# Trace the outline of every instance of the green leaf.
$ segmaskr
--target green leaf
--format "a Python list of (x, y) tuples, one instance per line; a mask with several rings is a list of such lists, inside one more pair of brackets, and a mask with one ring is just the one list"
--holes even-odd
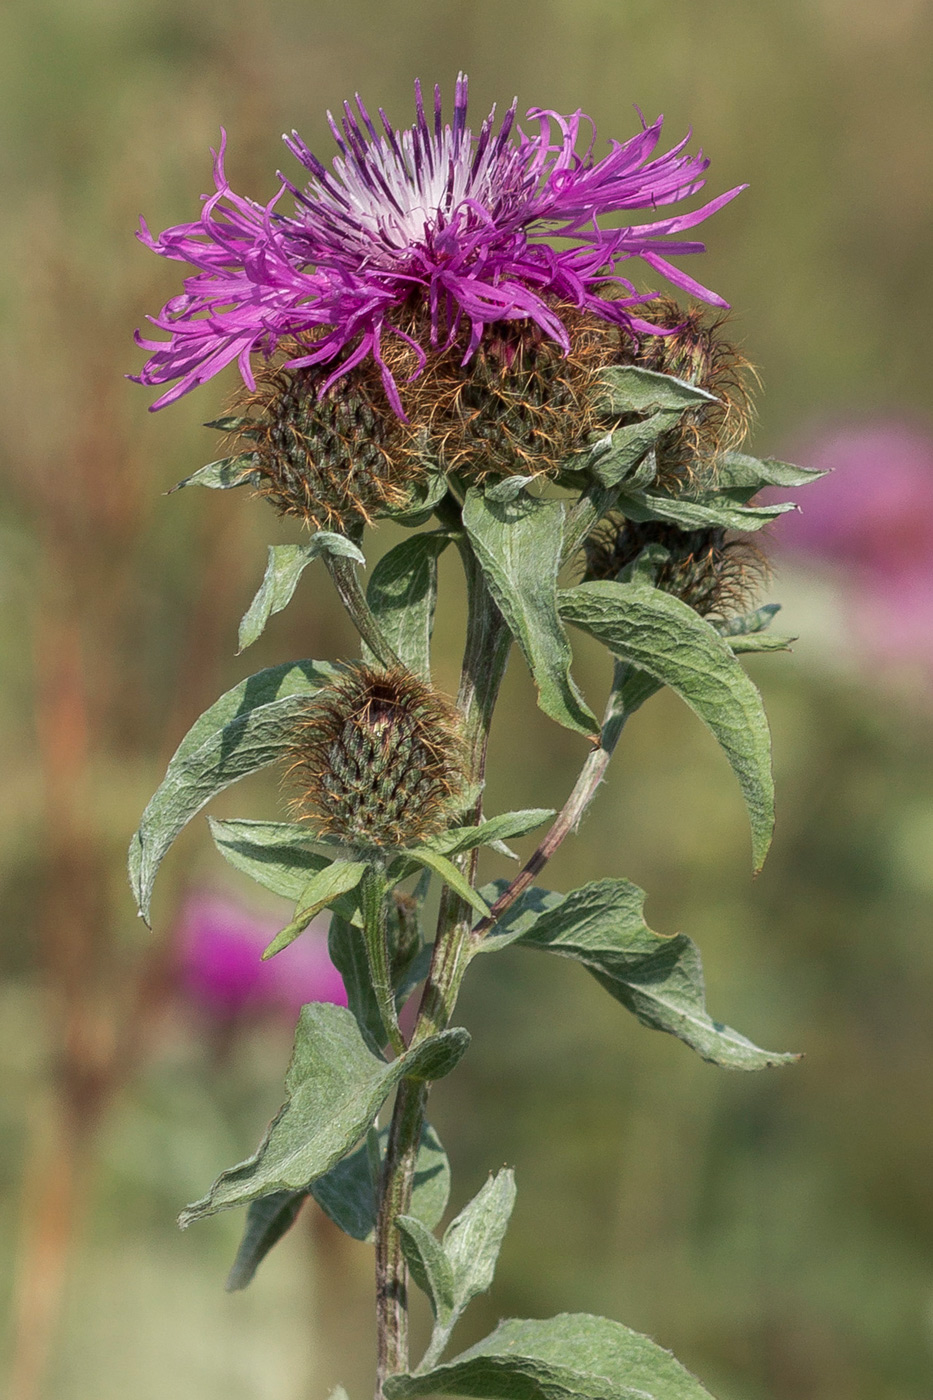
[(392, 519), (406, 527), (419, 527), (429, 520), (435, 508), (447, 493), (448, 487), (446, 474), (442, 472), (432, 472), (425, 480), (413, 483), (409, 491), (408, 499), (398, 507), (382, 507), (380, 514)]
[(713, 526), (745, 531), (758, 530), (781, 515), (796, 508), (792, 503), (776, 503), (763, 506), (749, 506), (731, 499), (723, 493), (712, 492), (690, 495), (669, 495), (665, 493), (626, 488), (616, 497), (615, 507), (627, 518), (636, 522), (663, 521), (673, 523), (685, 530), (701, 529)]
[(286, 1102), (275, 1117), (258, 1149), (249, 1159), (221, 1173), (206, 1196), (183, 1211), (178, 1223), (183, 1227), (220, 1210), (245, 1204), (271, 1193), (307, 1189), (311, 1183), (334, 1167), (367, 1132), (382, 1104), (403, 1077), (435, 1080), (452, 1070), (470, 1043), (467, 1031), (455, 1028), (430, 1037), (389, 1064), (369, 1049), (349, 1009), (327, 1003), (312, 1003), (301, 1008), (292, 1060), (286, 1078)]
[(762, 632), (768, 628), (776, 615), (781, 609), (781, 604), (772, 603), (763, 605), (751, 612), (741, 615), (732, 617), (720, 624), (716, 624), (716, 629), (721, 635), (730, 639), (736, 635), (757, 634)]
[(523, 651), (537, 685), (541, 710), (567, 728), (591, 736), (599, 727), (570, 676), (572, 652), (557, 609), (557, 579), (563, 542), (564, 508), (562, 502), (537, 500), (526, 495), (518, 502), (506, 505), (488, 501), (477, 487), (467, 491), (462, 518), (491, 593), (511, 631)]
[(318, 530), (305, 545), (292, 544), (269, 546), (267, 566), (261, 585), (239, 626), (238, 649), (240, 653), (254, 643), (262, 633), (270, 617), (282, 611), (290, 601), (303, 571), (318, 555), (327, 554), (348, 557), (356, 563), (365, 566), (365, 558), (356, 544), (339, 533)]
[(429, 841), (430, 848), (448, 856), (469, 851), (480, 845), (494, 845), (505, 840), (521, 836), (538, 827), (555, 814), (554, 809), (526, 809), (503, 814), (475, 825), (452, 828)]
[[(379, 1171), (388, 1138), (388, 1128), (382, 1128), (376, 1136), (378, 1160), (374, 1162), (366, 1143), (313, 1183), (309, 1190), (321, 1207), (341, 1230), (353, 1238), (370, 1243), (374, 1241), (378, 1207)], [(432, 1230), (442, 1218), (449, 1197), (450, 1171), (446, 1154), (434, 1130), (425, 1124), (416, 1163), (409, 1214)]]
[(427, 867), (435, 873), (463, 899), (482, 915), (487, 915), (490, 910), (479, 895), (470, 885), (455, 865), (444, 856), (426, 846), (405, 849), (403, 856)]
[[(529, 886), (497, 921), (494, 927), (477, 946), (477, 952), (484, 953), (498, 951), (516, 942), (532, 929), (542, 914), (562, 904), (567, 896), (535, 886)], [(508, 880), (498, 879), (483, 886), (480, 893), (492, 906), (509, 885)]]
[(374, 567), (367, 589), (367, 601), (387, 641), (411, 671), (425, 680), (430, 680), (430, 647), (436, 605), (438, 558), (450, 541), (445, 534), (420, 534), (404, 541), (389, 551)]
[(256, 484), (259, 476), (249, 468), (256, 462), (256, 454), (249, 452), (217, 460), (208, 464), (175, 485), (168, 494), (191, 485), (198, 485), (214, 489), (229, 489), (248, 484)]
[(517, 475), (503, 478), (491, 484), (487, 484), (484, 489), (486, 498), (496, 503), (507, 504), (516, 500), (528, 486), (535, 482), (536, 478), (534, 475)]
[(372, 985), (372, 979), (361, 923), (356, 925), (340, 914), (335, 913), (329, 926), (328, 949), (330, 959), (340, 974), (347, 994), (348, 1006), (356, 1020), (361, 1032), (374, 1053), (381, 1054), (389, 1039)]
[(390, 1376), (385, 1383), (386, 1400), (405, 1400), (415, 1396), (448, 1395), (480, 1397), (484, 1400), (711, 1400), (710, 1393), (665, 1350), (646, 1337), (613, 1321), (584, 1314), (561, 1314), (548, 1320), (506, 1320), (491, 1335), (449, 1362), (416, 1374)]
[(254, 1201), (249, 1205), (244, 1233), (226, 1283), (226, 1290), (231, 1292), (245, 1289), (253, 1279), (260, 1263), (271, 1250), (293, 1225), (307, 1197), (307, 1192), (300, 1190), (273, 1193)]
[(162, 859), (181, 829), (213, 796), (242, 777), (279, 760), (288, 744), (289, 722), (304, 711), (308, 699), (339, 672), (327, 664), (308, 660), (288, 663), (259, 672), (235, 686), (203, 713), (186, 735), (169, 764), (165, 777), (146, 808), (129, 850), (130, 881), (142, 916), (148, 920), (153, 882)]
[(333, 854), (325, 854), (312, 849), (313, 837), (308, 828), (298, 823), (265, 822), (243, 819), (221, 820), (209, 818), (211, 833), (219, 851), (231, 865), (276, 895), (296, 903), (312, 876), (324, 869), (333, 860)]
[(561, 615), (605, 644), (615, 654), (679, 694), (713, 733), (729, 760), (744, 795), (751, 825), (754, 868), (759, 870), (768, 850), (773, 824), (773, 783), (770, 765), (770, 734), (760, 695), (723, 638), (680, 599), (643, 584), (599, 581), (582, 584), (561, 594)]
[(330, 863), (311, 877), (298, 900), (299, 907), (294, 919), (278, 933), (262, 954), (262, 960), (266, 961), (291, 944), (303, 932), (314, 917), (324, 908), (332, 905), (341, 896), (356, 888), (360, 883), (368, 867), (365, 862), (340, 860)]
[(794, 488), (805, 485), (826, 475), (826, 470), (803, 468), (771, 459), (760, 459), (737, 452), (726, 453), (717, 466), (716, 473), (717, 485), (724, 489), (738, 489), (754, 494), (765, 486)]
[(732, 652), (737, 655), (783, 651), (790, 651), (793, 642), (798, 639), (794, 636), (765, 633), (734, 634), (725, 633), (725, 638)]
[(675, 1035), (707, 1061), (727, 1069), (756, 1070), (794, 1062), (800, 1056), (762, 1050), (736, 1031), (711, 1019), (706, 1009), (701, 959), (696, 945), (684, 935), (665, 936), (654, 933), (643, 920), (644, 892), (626, 880), (606, 879), (585, 885), (565, 897), (532, 888), (505, 915), (498, 940), (495, 932), (480, 943), (480, 951), (493, 951), (511, 941), (515, 946), (553, 953), (581, 963), (611, 995), (635, 1015), (644, 1026)]
[(615, 429), (590, 448), (588, 452), (573, 458), (565, 465), (571, 469), (583, 469), (589, 471), (604, 486), (613, 487), (624, 481), (635, 487), (646, 485), (655, 478), (657, 469), (654, 459), (649, 456), (660, 434), (673, 427), (679, 420), (681, 413), (680, 409), (656, 411), (648, 417)]
[(400, 1235), (403, 1251), (414, 1281), (430, 1301), (436, 1318), (445, 1319), (449, 1316), (453, 1305), (453, 1275), (450, 1262), (443, 1247), (431, 1231), (414, 1217), (402, 1215), (395, 1218), (394, 1224)]
[(658, 410), (682, 410), (717, 401), (714, 395), (686, 381), (641, 367), (630, 365), (619, 365), (606, 368), (599, 373), (600, 396), (607, 413), (651, 413)]

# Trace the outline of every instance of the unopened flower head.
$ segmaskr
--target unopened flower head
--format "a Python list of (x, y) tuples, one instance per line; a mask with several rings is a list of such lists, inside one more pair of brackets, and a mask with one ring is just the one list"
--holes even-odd
[[(679, 204), (702, 189), (708, 159), (684, 153), (688, 137), (660, 156), (661, 118), (597, 159), (592, 124), (586, 116), (531, 108), (527, 133), (517, 125), (514, 102), (497, 127), (494, 109), (475, 134), (467, 123), (467, 81), (459, 77), (450, 122), (444, 122), (439, 88), (427, 108), (416, 84), (414, 125), (395, 129), (381, 109), (374, 121), (359, 98), (330, 124), (339, 151), (328, 168), (294, 132), (285, 143), (304, 170), (302, 183), (280, 176), (282, 186), (267, 207), (233, 192), (225, 176), (223, 139), (214, 160), (214, 193), (206, 199), (199, 219), (153, 236), (143, 222), (140, 237), (155, 252), (193, 267), (182, 294), (168, 301), (153, 323), (170, 336), (167, 341), (138, 340), (151, 354), (138, 380), (146, 385), (172, 385), (152, 406), (168, 404), (236, 360), (247, 388), (254, 388), (253, 353), (270, 357), (285, 339), (292, 368), (318, 367), (317, 394), (367, 360), (377, 366), (390, 409), (404, 419), (403, 383), (392, 370), (391, 343), (407, 346), (406, 378), (417, 379), (432, 351), (456, 346), (463, 363), (471, 362), (491, 327), (506, 322), (525, 322), (567, 354), (571, 348), (565, 306), (632, 333), (645, 329), (637, 310), (652, 294), (639, 293), (620, 270), (635, 257), (672, 284), (714, 305), (726, 304), (667, 258), (703, 250), (703, 244), (682, 236), (739, 193), (735, 188), (692, 211), (656, 218), (658, 208)], [(651, 210), (650, 222), (603, 228), (600, 219)], [(290, 213), (279, 207), (288, 195), (294, 202)]]
[(724, 619), (743, 613), (752, 603), (756, 590), (768, 573), (764, 554), (744, 536), (731, 537), (720, 527), (683, 531), (674, 525), (656, 521), (640, 523), (611, 515), (586, 542), (584, 550), (586, 580), (615, 579), (623, 569), (634, 563), (645, 549), (653, 549), (659, 554), (653, 579), (656, 587), (679, 598), (702, 616)]
[(321, 834), (358, 847), (403, 847), (417, 844), (448, 827), (463, 785), (464, 750), (458, 712), (451, 702), (402, 667), (385, 669), (356, 664), (313, 697), (293, 736), (288, 781), (296, 792), (293, 805), (296, 815), (309, 820)]

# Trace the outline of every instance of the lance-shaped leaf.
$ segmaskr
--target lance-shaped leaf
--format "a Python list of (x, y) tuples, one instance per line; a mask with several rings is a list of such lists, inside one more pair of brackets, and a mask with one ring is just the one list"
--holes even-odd
[[(368, 1141), (311, 1185), (311, 1194), (339, 1228), (355, 1239), (373, 1243), (377, 1220), (379, 1193), (379, 1177), (388, 1137), (388, 1127), (376, 1133), (376, 1155), (371, 1153)], [(446, 1154), (435, 1132), (429, 1125), (425, 1125), (416, 1162), (409, 1214), (430, 1230), (436, 1226), (446, 1209), (450, 1187), (450, 1170)]]
[(479, 894), (469, 884), (457, 867), (445, 856), (427, 846), (407, 848), (402, 856), (426, 867), (438, 875), (458, 895), (482, 915), (489, 914), (489, 909)]
[(332, 907), (340, 897), (355, 889), (360, 883), (368, 867), (365, 862), (339, 860), (330, 863), (311, 877), (299, 897), (298, 906), (294, 919), (278, 933), (262, 954), (262, 960), (266, 961), (291, 944), (304, 931), (315, 916), (326, 907)]
[[(507, 944), (553, 953), (581, 963), (612, 996), (633, 1013), (643, 1025), (675, 1035), (708, 1062), (730, 1069), (757, 1070), (793, 1062), (798, 1055), (763, 1050), (731, 1028), (711, 1019), (706, 1009), (701, 957), (696, 946), (686, 935), (659, 936), (646, 925), (643, 914), (645, 892), (626, 880), (608, 879), (585, 885), (565, 897), (532, 888), (503, 917), (496, 929), (479, 946), (480, 951), (492, 951)], [(505, 882), (498, 882), (484, 892), (505, 888)]]
[(751, 532), (761, 528), (783, 514), (796, 509), (792, 503), (774, 503), (762, 506), (748, 506), (724, 493), (710, 492), (694, 495), (673, 495), (625, 486), (616, 499), (616, 508), (628, 519), (638, 522), (659, 521), (670, 522), (685, 530), (720, 527)]
[(426, 680), (430, 680), (430, 646), (433, 629), (437, 592), (438, 558), (450, 541), (445, 534), (420, 534), (404, 541), (389, 551), (375, 566), (367, 587), (367, 601), (388, 643), (412, 672)]
[(490, 1288), (502, 1243), (515, 1202), (514, 1174), (507, 1168), (489, 1178), (477, 1194), (451, 1223), (441, 1242), (417, 1220), (404, 1216), (396, 1220), (413, 1277), (429, 1298), (436, 1318), (430, 1344), (419, 1369), (433, 1365), (443, 1352), (456, 1323), (471, 1300)]
[(613, 413), (651, 413), (659, 409), (683, 411), (688, 408), (716, 402), (715, 396), (703, 389), (686, 381), (635, 365), (618, 365), (605, 368), (597, 376), (600, 387), (600, 396), (606, 411)]
[(499, 815), (476, 825), (452, 828), (438, 836), (432, 838), (426, 843), (434, 850), (446, 855), (458, 854), (471, 850), (480, 845), (495, 845), (503, 841), (524, 835), (538, 827), (554, 814), (554, 809), (525, 809)]
[(742, 654), (788, 650), (797, 637), (774, 634), (767, 630), (782, 605), (774, 603), (764, 605), (748, 613), (730, 618), (721, 623), (714, 624), (716, 631), (727, 641), (734, 654)]
[(489, 501), (478, 488), (468, 490), (463, 511), (463, 521), (492, 596), (525, 656), (538, 689), (540, 707), (548, 716), (570, 729), (590, 736), (598, 730), (597, 721), (584, 702), (570, 675), (572, 652), (557, 609), (557, 579), (563, 545), (564, 507), (561, 502), (538, 500), (525, 495), (518, 502), (503, 504)]
[(206, 465), (188, 477), (181, 480), (170, 490), (169, 494), (191, 485), (198, 485), (213, 489), (225, 490), (259, 482), (258, 473), (251, 470), (257, 459), (254, 453), (248, 452), (216, 460)]
[(231, 865), (280, 897), (297, 902), (310, 879), (330, 863), (335, 854), (313, 849), (316, 843), (309, 829), (298, 823), (267, 822), (245, 819), (221, 820), (209, 817), (211, 833), (219, 851)]
[(680, 410), (655, 412), (648, 417), (614, 430), (591, 449), (587, 457), (574, 458), (567, 464), (571, 469), (581, 467), (591, 473), (604, 486), (613, 487), (624, 481), (635, 488), (649, 483), (656, 475), (656, 464), (653, 456), (649, 456), (659, 436), (679, 422)]
[(344, 536), (334, 532), (318, 531), (304, 544), (292, 544), (269, 546), (267, 566), (261, 585), (239, 626), (238, 647), (240, 653), (258, 639), (271, 616), (283, 610), (291, 600), (302, 573), (309, 563), (322, 554), (348, 557), (356, 563), (365, 566), (365, 558), (357, 545)]
[(240, 1291), (249, 1285), (263, 1259), (294, 1224), (308, 1195), (304, 1190), (275, 1192), (249, 1204), (244, 1234), (225, 1284), (227, 1292)]
[(805, 485), (826, 475), (826, 470), (805, 468), (771, 459), (759, 459), (739, 452), (730, 452), (717, 464), (716, 473), (717, 486), (731, 492), (744, 492), (746, 500), (766, 486), (793, 488)]
[(668, 1352), (646, 1337), (610, 1320), (583, 1314), (561, 1314), (548, 1320), (506, 1320), (488, 1337), (445, 1364), (421, 1372), (388, 1377), (384, 1388), (388, 1400), (405, 1400), (415, 1396), (448, 1395), (479, 1397), (483, 1400), (711, 1400), (709, 1392)]
[(754, 869), (760, 869), (768, 849), (773, 825), (773, 783), (770, 764), (770, 734), (760, 695), (724, 639), (680, 599), (640, 583), (597, 581), (561, 593), (562, 616), (606, 644), (613, 653), (680, 695), (712, 732), (729, 760), (743, 792), (751, 823)]
[(271, 1193), (304, 1189), (337, 1164), (365, 1135), (389, 1093), (405, 1077), (433, 1080), (451, 1071), (470, 1043), (467, 1031), (455, 1028), (433, 1036), (389, 1063), (371, 1052), (349, 1009), (327, 1003), (313, 1003), (302, 1008), (286, 1083), (286, 1102), (274, 1119), (255, 1155), (220, 1174), (205, 1197), (187, 1208), (178, 1219), (182, 1227), (225, 1208), (246, 1204)]
[(144, 811), (139, 828), (130, 845), (129, 860), (130, 881), (142, 916), (148, 920), (153, 882), (161, 860), (181, 830), (212, 797), (237, 780), (280, 759), (288, 742), (289, 722), (303, 711), (308, 699), (337, 674), (336, 667), (310, 660), (284, 664), (257, 673), (227, 692), (196, 720), (170, 762), (164, 779)]

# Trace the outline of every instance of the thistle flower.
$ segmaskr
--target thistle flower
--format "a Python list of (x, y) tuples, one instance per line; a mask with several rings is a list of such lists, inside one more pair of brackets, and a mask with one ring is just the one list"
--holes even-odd
[[(467, 80), (457, 81), (452, 122), (443, 123), (439, 88), (429, 113), (416, 83), (414, 126), (396, 130), (380, 108), (377, 128), (359, 97), (330, 125), (339, 151), (329, 171), (294, 132), (284, 141), (306, 173), (303, 185), (280, 175), (281, 189), (265, 207), (232, 191), (224, 170), (225, 136), (214, 158), (214, 194), (206, 199), (200, 218), (153, 236), (143, 221), (139, 237), (153, 252), (194, 267), (182, 294), (171, 299), (152, 321), (170, 340), (137, 342), (152, 353), (138, 380), (147, 385), (173, 384), (152, 406), (163, 407), (236, 360), (246, 386), (255, 388), (250, 356), (257, 350), (269, 358), (284, 339), (290, 341), (288, 366), (323, 369), (314, 386), (319, 395), (365, 361), (377, 366), (389, 406), (402, 419), (406, 414), (388, 346), (398, 341), (412, 352), (407, 378), (418, 378), (431, 351), (458, 344), (463, 362), (472, 361), (491, 325), (515, 321), (534, 325), (566, 355), (571, 349), (564, 304), (633, 334), (646, 327), (633, 310), (654, 294), (639, 294), (619, 269), (635, 257), (676, 286), (716, 306), (727, 303), (668, 261), (669, 256), (703, 251), (704, 245), (681, 236), (732, 199), (740, 186), (693, 210), (642, 224), (602, 228), (599, 218), (680, 203), (701, 189), (709, 162), (702, 154), (685, 155), (687, 138), (657, 157), (661, 118), (596, 160), (594, 134), (580, 152), (581, 130), (593, 125), (580, 111), (566, 116), (541, 108), (530, 108), (531, 135), (516, 126), (514, 102), (496, 130), (494, 108), (475, 136), (467, 123)], [(286, 192), (295, 200), (291, 215), (277, 208)]]
[(402, 667), (387, 670), (357, 664), (314, 697), (294, 736), (287, 779), (299, 789), (293, 803), (296, 814), (311, 821), (320, 833), (357, 847), (402, 847), (415, 845), (449, 825), (462, 784), (463, 752), (458, 713), (451, 703)]
[(584, 544), (586, 580), (615, 579), (622, 569), (633, 563), (647, 546), (660, 546), (668, 555), (656, 568), (655, 586), (680, 598), (703, 617), (727, 618), (747, 610), (758, 586), (768, 571), (762, 551), (744, 538), (728, 539), (724, 529), (718, 527), (684, 532), (674, 525), (661, 522), (638, 523), (614, 515), (605, 521)]

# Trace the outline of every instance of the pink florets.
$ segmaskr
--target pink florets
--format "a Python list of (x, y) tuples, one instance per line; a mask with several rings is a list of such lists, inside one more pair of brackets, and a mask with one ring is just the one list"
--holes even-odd
[[(290, 365), (335, 365), (328, 384), (370, 355), (378, 362), (391, 404), (402, 415), (397, 387), (381, 355), (382, 337), (395, 334), (411, 343), (421, 365), (427, 349), (449, 344), (468, 326), (467, 361), (492, 321), (531, 320), (566, 351), (570, 344), (555, 304), (569, 303), (631, 330), (645, 328), (631, 311), (656, 293), (637, 293), (617, 268), (634, 256), (687, 292), (720, 307), (724, 301), (667, 261), (669, 255), (704, 251), (704, 244), (676, 237), (731, 201), (741, 185), (695, 210), (644, 224), (602, 229), (599, 217), (678, 203), (702, 189), (708, 159), (682, 154), (688, 138), (656, 158), (662, 118), (625, 143), (611, 141), (609, 155), (594, 160), (595, 132), (581, 153), (576, 149), (589, 118), (533, 108), (526, 114), (537, 129), (528, 135), (515, 125), (515, 103), (494, 131), (494, 108), (475, 137), (467, 125), (467, 81), (458, 78), (452, 123), (443, 124), (439, 88), (429, 119), (416, 83), (416, 123), (396, 131), (380, 108), (378, 129), (358, 96), (355, 113), (346, 103), (340, 125), (329, 119), (339, 153), (328, 170), (293, 132), (285, 144), (309, 174), (302, 187), (280, 175), (282, 186), (266, 208), (232, 192), (224, 171), (225, 136), (214, 158), (214, 194), (206, 198), (200, 219), (153, 236), (143, 221), (139, 237), (151, 250), (196, 269), (152, 322), (171, 337), (168, 341), (136, 340), (152, 353), (137, 381), (149, 385), (174, 384), (152, 407), (173, 401), (236, 359), (245, 384), (254, 387), (249, 357), (257, 350), (269, 357), (283, 337), (305, 338), (309, 350)], [(395, 314), (416, 293), (429, 311), (429, 345), (416, 344)], [(286, 190), (296, 201), (293, 214), (280, 213), (277, 206)], [(570, 245), (554, 249), (553, 237)]]

